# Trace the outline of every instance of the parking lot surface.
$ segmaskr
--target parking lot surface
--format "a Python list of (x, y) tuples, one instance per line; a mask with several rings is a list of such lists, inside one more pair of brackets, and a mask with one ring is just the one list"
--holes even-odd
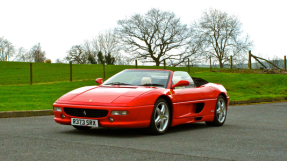
[(80, 131), (75, 129), (71, 126), (60, 125), (55, 123), (52, 116), (25, 117), (19, 118), (0, 118), (0, 152), (1, 160), (106, 160), (286, 160), (287, 156), (287, 102), (276, 103), (234, 106), (230, 106), (228, 111), (226, 123), (221, 127), (210, 127), (202, 123), (180, 125), (170, 128), (166, 134), (158, 136), (150, 135), (143, 129), (118, 129), (96, 128), (86, 131)]

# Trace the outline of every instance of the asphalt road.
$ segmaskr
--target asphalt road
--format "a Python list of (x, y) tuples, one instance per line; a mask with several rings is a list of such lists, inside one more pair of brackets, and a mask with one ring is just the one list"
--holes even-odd
[(22, 160), (109, 160), (287, 160), (287, 101), (280, 103), (237, 106), (230, 106), (228, 113), (227, 119), (224, 126), (220, 127), (209, 127), (202, 123), (181, 125), (171, 128), (165, 135), (157, 136), (153, 136), (146, 133), (144, 129), (116, 129), (96, 128), (89, 131), (79, 131), (70, 126), (60, 125), (55, 123), (52, 116), (27, 117), (19, 118), (0, 118), (0, 160)]

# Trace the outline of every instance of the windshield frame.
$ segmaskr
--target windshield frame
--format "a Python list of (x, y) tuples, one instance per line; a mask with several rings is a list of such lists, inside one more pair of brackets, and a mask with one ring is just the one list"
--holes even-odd
[[(154, 69), (126, 69), (114, 75), (105, 81), (102, 85), (107, 86), (117, 85), (118, 86), (150, 86), (162, 88), (167, 88), (170, 81), (171, 75), (172, 75), (172, 71), (168, 70), (162, 70), (158, 69), (160, 70)], [(150, 73), (154, 73), (152, 72), (159, 73), (163, 73), (167, 74), (167, 78), (166, 83), (163, 84), (163, 86), (159, 86), (155, 85), (156, 86), (150, 85), (142, 85), (136, 84), (138, 85), (128, 84), (124, 84), (127, 82), (120, 82), (120, 83), (116, 81), (115, 82), (114, 80), (115, 84), (110, 84), (114, 82), (112, 80), (117, 77), (121, 74), (125, 72), (137, 72), (137, 74), (141, 74), (145, 72)]]

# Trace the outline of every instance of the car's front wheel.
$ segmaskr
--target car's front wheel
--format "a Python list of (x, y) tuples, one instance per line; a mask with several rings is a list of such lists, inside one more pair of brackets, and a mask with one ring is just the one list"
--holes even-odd
[(168, 104), (165, 99), (160, 98), (160, 99), (157, 100), (154, 106), (153, 114), (152, 114), (150, 126), (149, 128), (151, 133), (153, 134), (157, 134), (157, 135), (165, 133), (169, 126), (170, 122), (170, 112)]
[(207, 125), (212, 126), (222, 126), (224, 123), (226, 119), (227, 114), (227, 110), (226, 99), (221, 95), (220, 95), (217, 100), (217, 103), (216, 103), (214, 119), (212, 122), (206, 122)]
[(88, 126), (76, 126), (74, 125), (72, 126), (78, 130), (88, 130), (92, 128)]

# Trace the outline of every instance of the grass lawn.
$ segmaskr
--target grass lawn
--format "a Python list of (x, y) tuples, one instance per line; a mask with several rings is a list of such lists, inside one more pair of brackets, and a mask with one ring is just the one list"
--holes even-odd
[(279, 98), (287, 98), (287, 75), (271, 74), (247, 74), (231, 73), (209, 72), (204, 72), (202, 73), (195, 73), (190, 75), (196, 77), (200, 77), (210, 82), (220, 83), (226, 88), (231, 99), (231, 101), (248, 100), (262, 99)]
[(52, 105), (59, 97), (68, 92), (74, 89), (79, 87), (91, 85), (95, 85), (95, 81), (79, 81), (75, 82), (69, 82), (49, 83), (45, 84), (25, 85), (14, 85), (0, 86), (0, 111), (14, 111), (31, 110), (35, 110), (52, 109)]
[[(57, 82), (66, 81), (70, 80), (70, 64), (59, 64), (37, 63), (32, 63), (33, 75), (33, 83)], [(30, 84), (30, 63), (20, 62), (0, 62), (0, 85), (9, 85)], [(73, 64), (72, 69), (73, 80), (93, 80), (96, 78), (103, 77), (103, 66), (99, 64)], [(110, 77), (116, 73), (121, 71), (125, 69), (134, 69), (136, 66), (126, 65), (105, 65), (106, 73), (106, 78)], [(191, 73), (209, 71), (209, 68), (199, 68), (193, 67), (195, 68), (190, 68)], [(187, 67), (167, 67), (166, 69), (172, 70), (187, 71)], [(138, 66), (139, 69), (143, 68), (152, 69), (163, 69), (163, 66), (155, 67), (157, 66)], [(212, 70), (218, 70), (217, 68)]]
[[(200, 77), (210, 82), (219, 83), (225, 86), (232, 101), (241, 100), (250, 100), (266, 98), (275, 98), (282, 97), (287, 98), (287, 75), (278, 75), (256, 74), (238, 74), (230, 73), (210, 72), (206, 72), (203, 71), (190, 74), (195, 77)], [(61, 96), (69, 91), (79, 87), (93, 85), (97, 84), (92, 80), (86, 81), (64, 82), (44, 83), (40, 83), (32, 85), (4, 85), (0, 86), (0, 111), (10, 111), (33, 110), (52, 109), (52, 104)], [(109, 70), (116, 72), (122, 69), (116, 69), (112, 68)], [(90, 76), (90, 79), (94, 79), (95, 77)]]

